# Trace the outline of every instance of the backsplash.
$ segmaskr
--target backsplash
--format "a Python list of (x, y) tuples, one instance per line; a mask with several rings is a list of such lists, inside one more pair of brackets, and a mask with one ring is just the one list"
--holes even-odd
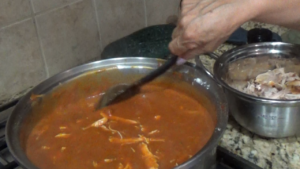
[(100, 59), (101, 50), (108, 44), (133, 32), (148, 26), (160, 24), (165, 24), (168, 18), (178, 14), (179, 8), (179, 0), (0, 0), (0, 105), (24, 93), (33, 86), (37, 85), (41, 81), (55, 74), (81, 64)]

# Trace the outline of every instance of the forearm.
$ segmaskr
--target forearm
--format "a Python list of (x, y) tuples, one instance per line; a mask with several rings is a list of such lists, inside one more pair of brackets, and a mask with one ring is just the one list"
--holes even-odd
[(172, 53), (186, 59), (192, 58), (197, 55), (213, 51), (221, 44), (240, 26), (247, 21), (251, 20), (284, 26), (290, 28), (300, 30), (300, 0), (183, 0), (182, 7), (181, 16), (177, 26), (173, 33), (173, 39), (169, 46)]
[(262, 22), (279, 25), (293, 29), (295, 29), (300, 30), (300, 0), (256, 0), (257, 14), (252, 20)]

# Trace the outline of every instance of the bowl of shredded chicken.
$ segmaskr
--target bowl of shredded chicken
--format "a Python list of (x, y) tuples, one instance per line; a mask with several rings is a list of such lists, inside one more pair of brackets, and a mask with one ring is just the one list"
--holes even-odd
[[(221, 85), (228, 101), (230, 114), (241, 126), (258, 135), (269, 138), (281, 138), (293, 136), (300, 136), (299, 124), (300, 116), (300, 45), (278, 42), (267, 42), (263, 43), (257, 43), (240, 46), (225, 52), (220, 56), (212, 53), (207, 55), (216, 60), (213, 69), (213, 74), (205, 70), (213, 78)], [(197, 64), (203, 67), (198, 59), (196, 59)]]
[(241, 92), (254, 96), (270, 99), (291, 100), (296, 99), (300, 99), (300, 61), (295, 58), (285, 58), (266, 56), (262, 56), (258, 57), (252, 57), (239, 60), (231, 63), (228, 67), (228, 72), (223, 80), (231, 87)]

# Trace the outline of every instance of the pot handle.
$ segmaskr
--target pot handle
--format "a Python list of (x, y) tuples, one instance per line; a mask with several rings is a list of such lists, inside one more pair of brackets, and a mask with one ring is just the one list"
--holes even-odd
[[(206, 73), (207, 74), (214, 79), (215, 79), (215, 77), (212, 72), (209, 71), (203, 64), (199, 56), (195, 58), (196, 65), (202, 68)], [(204, 55), (208, 55), (211, 59), (217, 60), (219, 56), (217, 54), (213, 53), (207, 53)]]

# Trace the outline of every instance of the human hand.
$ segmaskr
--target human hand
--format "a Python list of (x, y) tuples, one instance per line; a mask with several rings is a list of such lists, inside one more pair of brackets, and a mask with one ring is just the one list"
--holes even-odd
[(173, 33), (172, 38), (173, 39), (169, 45), (169, 47), (172, 53), (184, 59), (189, 59), (197, 55), (213, 51), (221, 44), (228, 39), (228, 38), (240, 25), (256, 16), (258, 11), (256, 8), (259, 3), (255, 0), (183, 0), (182, 2), (181, 15), (178, 24)]

